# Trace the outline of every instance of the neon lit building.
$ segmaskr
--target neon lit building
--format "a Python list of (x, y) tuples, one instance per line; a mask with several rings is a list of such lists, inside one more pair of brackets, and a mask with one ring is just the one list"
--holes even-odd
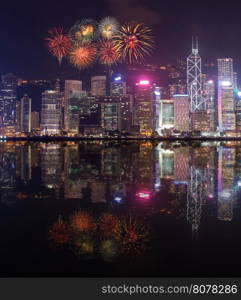
[(150, 83), (149, 80), (140, 80), (136, 85), (134, 100), (134, 125), (138, 125), (139, 127), (139, 133), (142, 135), (149, 136), (154, 132), (155, 128), (155, 102), (153, 99), (153, 87)]

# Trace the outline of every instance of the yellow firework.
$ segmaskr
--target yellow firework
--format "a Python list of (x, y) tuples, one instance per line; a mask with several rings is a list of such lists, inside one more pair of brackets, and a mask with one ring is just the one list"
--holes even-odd
[(142, 61), (146, 58), (145, 57), (151, 54), (154, 46), (153, 36), (150, 28), (141, 23), (131, 22), (132, 23), (127, 23), (121, 27), (117, 34), (113, 38), (114, 43), (117, 50), (121, 53), (123, 58), (127, 63), (131, 64)]

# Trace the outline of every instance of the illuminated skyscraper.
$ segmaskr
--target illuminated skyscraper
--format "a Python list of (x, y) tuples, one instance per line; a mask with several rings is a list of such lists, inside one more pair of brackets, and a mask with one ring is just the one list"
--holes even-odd
[(233, 64), (233, 59), (229, 58), (223, 59), (218, 59), (218, 128), (221, 133), (227, 131), (233, 131), (236, 129), (235, 120), (235, 116), (234, 93), (234, 87)]
[(40, 113), (35, 111), (31, 113), (31, 124), (32, 130), (40, 130)]
[(69, 132), (75, 133), (79, 133), (79, 132), (80, 115), (85, 113), (82, 112), (84, 99), (83, 101), (83, 97), (87, 95), (82, 91), (82, 83), (81, 81), (73, 80), (66, 80), (65, 83), (65, 90), (64, 109), (65, 129)]
[(0, 102), (1, 125), (5, 127), (13, 127), (15, 126), (16, 118), (16, 97), (17, 81), (17, 77), (16, 77), (12, 74), (8, 74), (3, 76), (2, 77), (2, 84), (0, 96)]
[(43, 133), (46, 134), (59, 134), (62, 129), (62, 107), (63, 93), (52, 90), (48, 90), (42, 93), (42, 98), (41, 119), (41, 128)]
[(174, 95), (173, 100), (174, 98), (174, 106), (175, 120), (174, 124), (175, 129), (181, 132), (188, 132), (190, 128), (189, 113), (189, 109), (190, 107), (189, 103), (189, 99), (188, 95)]
[(94, 76), (92, 77), (91, 78), (91, 94), (94, 96), (105, 96), (106, 94), (106, 76)]
[(193, 39), (192, 48), (192, 53), (188, 56), (187, 61), (187, 88), (188, 94), (190, 101), (190, 112), (194, 112), (198, 110), (205, 110), (206, 108), (206, 103), (202, 96), (202, 88), (201, 67), (201, 58), (199, 54), (198, 43), (197, 39), (195, 39), (195, 42)]
[(155, 129), (155, 102), (153, 98), (153, 87), (148, 80), (140, 80), (140, 82), (136, 84), (135, 96), (134, 103), (134, 123), (139, 126), (139, 130), (140, 134), (148, 136), (152, 134)]
[(127, 92), (126, 83), (123, 79), (121, 75), (117, 75), (119, 76), (114, 77), (114, 79), (111, 83), (111, 96), (122, 96), (126, 95)]
[(158, 134), (163, 133), (163, 130), (169, 130), (174, 128), (174, 120), (175, 122), (174, 115), (174, 101), (173, 99), (169, 100), (171, 99), (164, 100), (166, 99), (161, 99), (160, 102), (159, 121), (159, 127)]
[(32, 102), (31, 97), (30, 99), (26, 93), (23, 98), (21, 100), (21, 131), (24, 132), (28, 133), (31, 132), (31, 110)]

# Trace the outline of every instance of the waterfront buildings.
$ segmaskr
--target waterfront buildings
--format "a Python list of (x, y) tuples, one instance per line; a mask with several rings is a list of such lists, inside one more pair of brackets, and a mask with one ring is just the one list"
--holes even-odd
[(25, 94), (23, 98), (21, 100), (21, 131), (26, 133), (30, 133), (31, 131), (31, 124), (32, 126), (31, 120), (32, 114), (31, 116), (32, 99), (27, 96), (29, 95)]
[(140, 126), (139, 127), (139, 134), (147, 136), (151, 136), (152, 134), (155, 130), (155, 106), (153, 94), (153, 85), (147, 80), (140, 80), (136, 85), (135, 89), (134, 102), (134, 125)]
[(12, 74), (7, 74), (2, 76), (2, 81), (0, 93), (0, 125), (6, 127), (14, 128), (16, 124), (16, 104), (17, 94), (16, 96), (17, 90), (17, 77)]
[(106, 94), (106, 76), (94, 76), (92, 77), (91, 78), (91, 95), (94, 96), (105, 96)]
[(190, 108), (190, 104), (188, 95), (174, 95), (173, 99), (174, 101), (175, 120), (174, 123), (175, 130), (179, 131), (180, 132), (188, 132), (190, 129), (190, 116), (189, 112)]
[(62, 129), (62, 109), (63, 93), (53, 90), (48, 90), (42, 93), (41, 121), (41, 126), (42, 134), (60, 134), (60, 133)]
[(218, 59), (218, 116), (218, 129), (221, 134), (230, 131), (235, 131), (236, 127), (235, 120), (235, 114), (234, 91), (234, 87), (233, 64), (233, 60), (230, 58), (225, 58), (223, 59)]

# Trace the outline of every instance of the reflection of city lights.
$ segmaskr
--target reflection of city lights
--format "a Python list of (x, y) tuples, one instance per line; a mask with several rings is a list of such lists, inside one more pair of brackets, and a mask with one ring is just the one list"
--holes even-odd
[(231, 86), (231, 82), (229, 81), (223, 81), (219, 84), (222, 85), (220, 86), (227, 87)]
[(148, 80), (140, 80), (139, 83), (141, 85), (149, 85), (150, 83), (150, 81)]
[(122, 79), (121, 76), (117, 76), (115, 79), (115, 81), (120, 81)]
[(148, 191), (141, 191), (137, 193), (136, 194), (137, 198), (141, 200), (150, 200), (151, 197), (151, 193)]
[(114, 201), (118, 203), (120, 203), (122, 200), (122, 198), (117, 196), (115, 198), (114, 196)]

